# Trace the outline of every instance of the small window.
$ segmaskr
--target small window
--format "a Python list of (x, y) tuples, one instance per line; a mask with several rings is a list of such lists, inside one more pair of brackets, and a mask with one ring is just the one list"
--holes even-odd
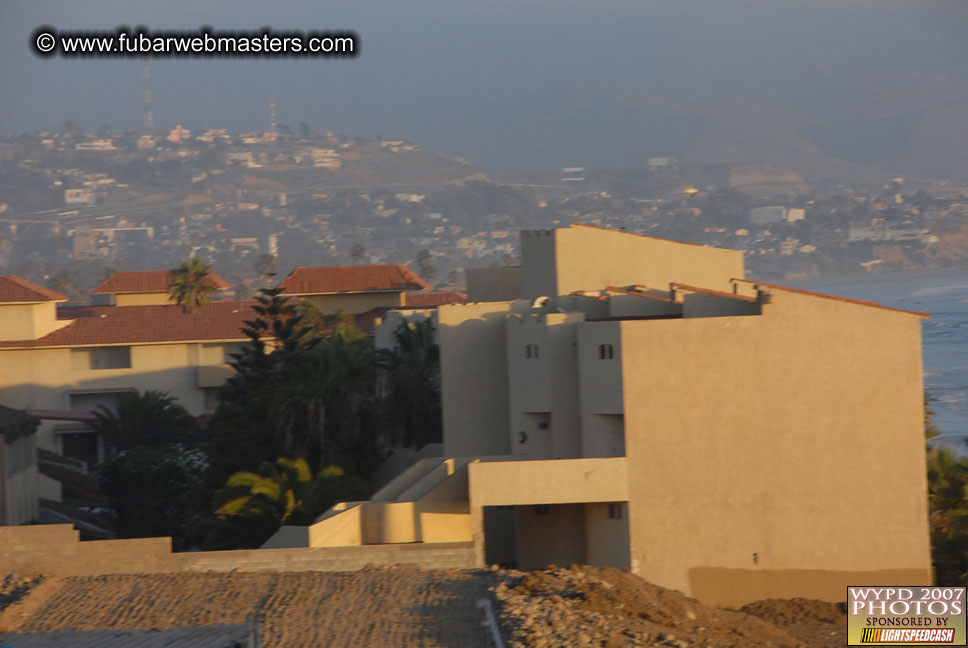
[(599, 359), (614, 359), (614, 349), (612, 344), (600, 344), (599, 347)]
[(531, 359), (537, 359), (539, 356), (539, 349), (537, 345), (533, 344), (527, 344), (526, 347), (526, 358)]
[(544, 504), (534, 505), (534, 515), (550, 515), (550, 505)]
[(614, 519), (619, 520), (623, 518), (623, 503), (619, 502), (608, 503), (608, 519)]

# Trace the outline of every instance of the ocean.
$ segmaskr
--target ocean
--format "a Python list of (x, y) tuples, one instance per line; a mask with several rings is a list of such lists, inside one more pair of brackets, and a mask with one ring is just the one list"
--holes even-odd
[(923, 354), (925, 390), (933, 400), (930, 407), (935, 411), (934, 421), (944, 435), (937, 442), (955, 446), (962, 452), (968, 450), (962, 443), (962, 439), (968, 438), (968, 270), (956, 274), (887, 276), (839, 282), (832, 280), (813, 282), (796, 282), (795, 287), (838, 296), (877, 302), (885, 306), (928, 313), (932, 317), (923, 323)]

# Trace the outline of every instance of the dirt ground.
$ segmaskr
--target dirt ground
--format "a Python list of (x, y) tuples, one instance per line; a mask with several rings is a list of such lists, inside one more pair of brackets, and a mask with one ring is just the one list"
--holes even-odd
[(837, 604), (805, 599), (758, 601), (736, 611), (707, 606), (679, 592), (652, 585), (629, 573), (613, 569), (575, 566), (569, 569), (553, 569), (531, 572), (499, 572), (502, 581), (492, 591), (502, 605), (502, 621), (510, 645), (515, 647), (594, 646), (618, 647), (647, 645), (722, 648), (737, 646), (770, 646), (776, 648), (801, 646), (832, 647), (846, 645), (846, 615)]
[(836, 604), (804, 599), (759, 601), (735, 612), (707, 606), (678, 592), (658, 587), (620, 570), (590, 567), (524, 572), (509, 570), (428, 570), (399, 566), (365, 569), (358, 572), (226, 573), (194, 573), (26, 579), (11, 576), (0, 583), (0, 631), (25, 632), (64, 630), (150, 629), (257, 622), (266, 648), (333, 646), (472, 648), (485, 645), (477, 599), (488, 598), (493, 602), (505, 639), (510, 646), (706, 646), (712, 648), (731, 646), (841, 646), (845, 644), (846, 616)]

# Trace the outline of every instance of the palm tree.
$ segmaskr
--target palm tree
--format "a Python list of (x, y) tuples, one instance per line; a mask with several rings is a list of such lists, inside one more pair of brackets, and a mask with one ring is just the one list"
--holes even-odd
[(427, 443), (439, 442), (442, 436), (439, 349), (434, 340), (434, 327), (431, 320), (425, 319), (415, 322), (402, 322), (394, 332), (394, 347), (389, 350), (381, 350), (379, 358), (386, 382), (386, 401), (395, 439), (408, 447), (420, 447)]
[(276, 525), (283, 524), (305, 525), (312, 523), (315, 518), (340, 500), (364, 498), (370, 494), (364, 480), (347, 476), (339, 466), (325, 466), (314, 479), (308, 463), (303, 458), (291, 459), (280, 457), (272, 464), (263, 462), (257, 472), (241, 471), (232, 475), (216, 497), (223, 502), (214, 513), (223, 520), (230, 517), (244, 517), (272, 519)]
[(169, 292), (176, 302), (183, 307), (186, 313), (198, 313), (202, 306), (211, 301), (211, 295), (218, 289), (211, 278), (212, 266), (204, 264), (200, 258), (195, 258), (188, 262), (182, 262), (178, 268), (172, 271), (173, 279)]
[(102, 435), (110, 455), (139, 446), (158, 446), (192, 440), (197, 427), (195, 419), (167, 392), (148, 390), (142, 393), (136, 391), (121, 395), (116, 412), (101, 404), (92, 414), (96, 418), (87, 425)]

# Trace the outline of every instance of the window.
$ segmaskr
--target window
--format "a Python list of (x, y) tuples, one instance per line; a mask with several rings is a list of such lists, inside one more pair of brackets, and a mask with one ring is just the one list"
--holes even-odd
[(614, 350), (613, 345), (609, 344), (600, 344), (599, 347), (599, 359), (614, 359)]
[(527, 344), (525, 349), (526, 353), (526, 358), (531, 359), (537, 359), (539, 356), (539, 349), (537, 345), (533, 344)]
[(127, 369), (131, 367), (130, 347), (124, 346), (109, 346), (107, 347), (84, 347), (71, 350), (71, 365), (73, 370)]
[(614, 519), (619, 520), (623, 518), (623, 503), (619, 502), (608, 503), (608, 519)]
[(540, 504), (534, 506), (534, 515), (550, 515), (550, 506), (546, 504)]

